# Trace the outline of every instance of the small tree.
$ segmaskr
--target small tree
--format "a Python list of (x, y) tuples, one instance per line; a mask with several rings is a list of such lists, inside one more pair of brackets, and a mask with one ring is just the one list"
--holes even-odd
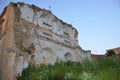
[(107, 54), (107, 56), (111, 56), (115, 55), (115, 52), (113, 50), (109, 50)]

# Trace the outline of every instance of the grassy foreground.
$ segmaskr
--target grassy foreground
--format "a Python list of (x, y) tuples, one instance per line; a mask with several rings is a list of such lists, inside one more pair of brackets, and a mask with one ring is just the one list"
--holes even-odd
[(106, 58), (102, 60), (99, 61), (95, 60), (90, 60), (92, 61), (87, 60), (87, 59), (82, 62), (83, 63), (75, 62), (70, 62), (72, 61), (64, 62), (57, 63), (54, 65), (46, 65), (42, 64), (38, 67), (37, 68), (33, 66), (29, 66), (29, 67), (23, 70), (22, 75), (23, 76), (19, 76), (18, 75), (17, 80), (120, 80), (120, 58), (118, 57), (114, 57), (116, 58), (110, 59)]

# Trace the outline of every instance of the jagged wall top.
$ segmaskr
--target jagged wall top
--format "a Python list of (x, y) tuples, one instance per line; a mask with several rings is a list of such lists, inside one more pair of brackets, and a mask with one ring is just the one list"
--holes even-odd
[(79, 32), (70, 24), (69, 24), (58, 18), (49, 10), (43, 9), (45, 8), (40, 8), (33, 4), (31, 5), (27, 4), (23, 2), (19, 2), (15, 3), (13, 2), (11, 2), (9, 3), (15, 6), (20, 5), (21, 8), (22, 6), (26, 5), (33, 9), (34, 10), (40, 11), (41, 10), (51, 14), (58, 20), (62, 22), (63, 24), (67, 25), (72, 28), (76, 30), (77, 34)]

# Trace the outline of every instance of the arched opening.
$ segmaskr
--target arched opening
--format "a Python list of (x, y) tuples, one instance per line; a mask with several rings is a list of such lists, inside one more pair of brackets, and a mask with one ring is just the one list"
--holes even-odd
[(66, 53), (65, 56), (65, 61), (72, 61), (73, 59), (73, 57), (71, 53)]
[(40, 63), (50, 64), (48, 63), (53, 64), (56, 62), (56, 56), (52, 50), (53, 49), (47, 48), (45, 48), (41, 50), (40, 53)]

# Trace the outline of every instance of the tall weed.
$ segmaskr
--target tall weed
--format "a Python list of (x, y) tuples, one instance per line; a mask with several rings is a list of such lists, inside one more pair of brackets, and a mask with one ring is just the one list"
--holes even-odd
[(104, 59), (99, 61), (95, 60), (88, 61), (90, 60), (86, 59), (81, 63), (77, 62), (70, 62), (72, 61), (64, 62), (58, 62), (53, 65), (48, 65), (42, 64), (38, 67), (32, 66), (27, 67), (29, 68), (24, 69), (21, 76), (19, 75), (17, 78), (17, 80), (120, 80), (120, 75), (119, 77), (120, 71), (120, 57), (116, 57), (112, 58), (104, 58)]

